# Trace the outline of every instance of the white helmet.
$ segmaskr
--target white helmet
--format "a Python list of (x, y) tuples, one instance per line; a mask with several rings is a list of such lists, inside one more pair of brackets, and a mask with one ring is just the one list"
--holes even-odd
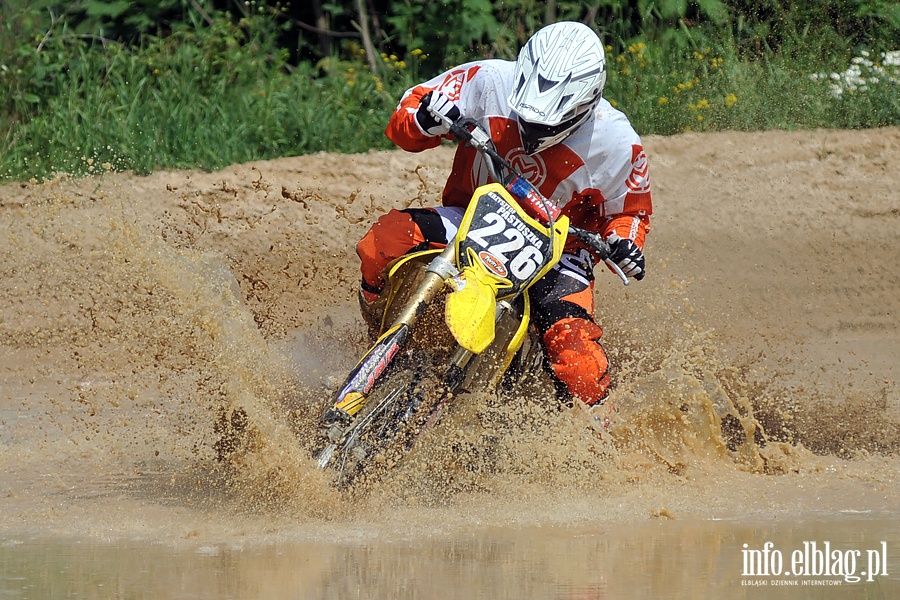
[(600, 38), (587, 26), (578, 22), (560, 22), (546, 26), (534, 34), (520, 51), (516, 65), (513, 89), (508, 100), (509, 105), (518, 118), (526, 153), (532, 154), (561, 141), (587, 120), (601, 96), (606, 80), (605, 54)]

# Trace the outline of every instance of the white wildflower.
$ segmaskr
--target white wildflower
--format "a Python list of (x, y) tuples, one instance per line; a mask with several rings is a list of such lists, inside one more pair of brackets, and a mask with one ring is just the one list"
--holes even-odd
[(900, 85), (900, 51), (882, 52), (880, 64), (869, 59), (870, 55), (869, 51), (863, 50), (859, 56), (853, 58), (849, 67), (843, 73), (814, 73), (809, 76), (812, 81), (829, 80), (830, 93), (835, 97), (841, 97), (844, 92), (861, 92), (869, 90), (869, 86), (882, 82), (896, 85)]

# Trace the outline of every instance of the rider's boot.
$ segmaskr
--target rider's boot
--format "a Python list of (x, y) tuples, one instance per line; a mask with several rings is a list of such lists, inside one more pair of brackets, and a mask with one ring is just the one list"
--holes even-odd
[(378, 295), (367, 292), (364, 289), (360, 288), (358, 295), (359, 306), (362, 317), (368, 328), (370, 338), (376, 339), (380, 333), (381, 329), (384, 312), (384, 303)]

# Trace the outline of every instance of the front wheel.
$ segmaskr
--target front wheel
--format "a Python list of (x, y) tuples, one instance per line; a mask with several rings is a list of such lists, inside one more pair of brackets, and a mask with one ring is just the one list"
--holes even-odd
[(371, 392), (364, 408), (347, 421), (334, 421), (324, 426), (319, 450), (314, 456), (319, 468), (332, 470), (335, 482), (338, 486), (350, 485), (364, 473), (371, 475), (380, 468), (390, 468), (410, 449), (421, 428), (428, 411), (426, 388), (431, 387), (425, 376), (428, 370), (425, 357), (420, 354), (399, 358)]

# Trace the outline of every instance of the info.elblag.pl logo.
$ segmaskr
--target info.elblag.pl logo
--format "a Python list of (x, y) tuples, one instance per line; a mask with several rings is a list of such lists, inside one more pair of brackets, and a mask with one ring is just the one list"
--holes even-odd
[(774, 543), (766, 541), (761, 549), (752, 549), (745, 543), (742, 551), (743, 567), (742, 576), (762, 579), (742, 579), (742, 585), (840, 585), (844, 583), (872, 582), (877, 577), (888, 576), (887, 545), (885, 541), (880, 542), (880, 548), (868, 549), (848, 549), (832, 548), (831, 542), (804, 541), (801, 546), (786, 554), (776, 548)]

